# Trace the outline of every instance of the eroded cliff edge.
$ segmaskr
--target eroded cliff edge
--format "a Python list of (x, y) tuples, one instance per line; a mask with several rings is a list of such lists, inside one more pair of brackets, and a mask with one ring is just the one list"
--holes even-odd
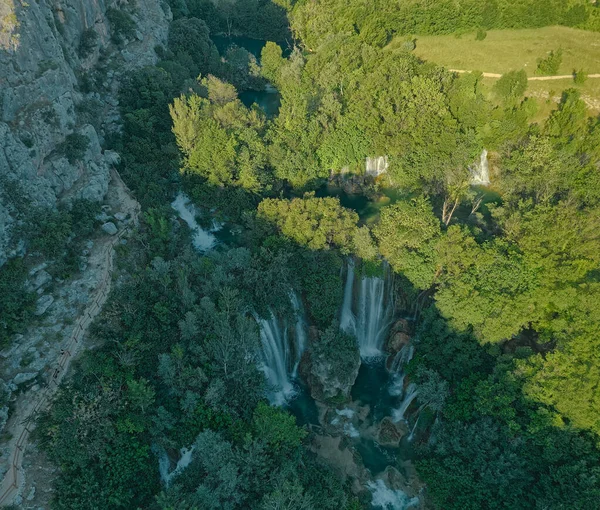
[(115, 161), (116, 154), (103, 150), (104, 141), (119, 129), (117, 90), (121, 77), (130, 69), (154, 63), (156, 59), (154, 48), (166, 41), (171, 13), (166, 3), (159, 0), (40, 0), (28, 2), (17, 0), (0, 0), (0, 266), (11, 256), (21, 255), (27, 248), (19, 234), (23, 203), (54, 207), (59, 201), (80, 198), (102, 200), (107, 191), (110, 165)]

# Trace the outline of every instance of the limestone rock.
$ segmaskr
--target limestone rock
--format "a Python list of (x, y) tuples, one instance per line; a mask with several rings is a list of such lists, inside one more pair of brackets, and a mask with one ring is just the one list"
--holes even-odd
[(115, 235), (118, 231), (117, 227), (116, 226), (113, 222), (107, 222), (102, 225), (102, 229), (108, 234), (111, 235)]
[(52, 304), (54, 301), (54, 296), (48, 295), (42, 295), (38, 300), (36, 305), (36, 309), (34, 313), (39, 316), (44, 314)]
[(20, 373), (16, 375), (13, 379), (13, 383), (18, 386), (19, 385), (34, 379), (38, 375), (37, 372), (23, 372), (25, 373)]
[[(129, 70), (155, 63), (157, 57), (154, 48), (166, 42), (171, 14), (166, 2), (159, 0), (139, 1), (135, 10), (129, 8), (126, 2), (107, 0), (84, 1), (78, 0), (37, 0), (28, 2), (0, 2), (0, 19), (16, 19), (16, 23), (0, 30), (0, 199), (0, 267), (11, 256), (22, 254), (22, 243), (18, 237), (10, 238), (9, 231), (17, 217), (16, 204), (28, 198), (38, 205), (54, 208), (59, 199), (67, 201), (77, 198), (102, 200), (108, 187), (110, 167), (118, 162), (118, 154), (101, 149), (103, 125), (118, 131), (119, 114), (116, 94), (120, 77)], [(111, 41), (110, 25), (106, 14), (109, 7), (127, 9), (135, 22), (138, 35), (126, 48), (118, 48)], [(80, 91), (77, 75), (93, 70), (101, 55), (104, 60), (102, 65), (111, 68), (110, 88), (104, 94), (90, 93), (86, 98)], [(80, 161), (69, 161), (65, 156), (63, 143), (73, 133), (85, 136), (89, 141), (88, 149)], [(88, 98), (101, 102), (103, 115), (93, 120), (94, 126), (85, 123), (76, 107)], [(77, 52), (83, 32), (92, 28), (98, 35), (98, 48), (83, 60)], [(15, 181), (21, 190), (19, 194), (3, 192), (2, 186)], [(122, 57), (121, 49), (128, 54), (128, 61)]]

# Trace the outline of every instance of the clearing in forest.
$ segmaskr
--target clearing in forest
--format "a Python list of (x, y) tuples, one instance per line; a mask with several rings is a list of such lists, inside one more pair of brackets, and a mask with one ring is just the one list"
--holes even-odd
[[(530, 77), (534, 78), (538, 59), (546, 57), (550, 51), (562, 49), (562, 62), (557, 74), (571, 76), (574, 70), (582, 70), (587, 74), (600, 73), (600, 33), (565, 27), (554, 26), (535, 29), (501, 30), (489, 30), (484, 40), (476, 41), (474, 32), (460, 35), (424, 36), (416, 36), (416, 48), (413, 53), (425, 60), (434, 62), (450, 69), (455, 69), (502, 74), (509, 71), (524, 69)], [(537, 97), (541, 107), (540, 116), (545, 116), (559, 98), (563, 90), (572, 87), (578, 88), (591, 113), (595, 115), (600, 112), (600, 79), (589, 79), (582, 85), (575, 85), (571, 77), (560, 80), (540, 81), (529, 81), (527, 95)], [(388, 49), (398, 49), (407, 36), (399, 36), (388, 45)], [(485, 78), (484, 83), (491, 86), (495, 82), (495, 78)]]

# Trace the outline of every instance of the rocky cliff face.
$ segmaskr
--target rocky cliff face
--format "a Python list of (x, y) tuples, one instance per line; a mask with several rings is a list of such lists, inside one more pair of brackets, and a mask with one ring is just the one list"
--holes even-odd
[[(153, 48), (166, 42), (171, 13), (166, 3), (159, 0), (0, 0), (0, 265), (24, 248), (19, 243), (18, 228), (18, 205), (27, 197), (35, 204), (53, 207), (59, 201), (75, 198), (102, 199), (107, 191), (110, 164), (114, 162), (115, 154), (102, 149), (104, 138), (119, 126), (117, 93), (120, 76), (132, 68), (154, 63), (156, 56)], [(84, 139), (73, 134), (85, 136), (89, 142), (86, 150), (76, 158), (69, 157), (69, 144)], [(18, 233), (11, 240), (10, 230)]]

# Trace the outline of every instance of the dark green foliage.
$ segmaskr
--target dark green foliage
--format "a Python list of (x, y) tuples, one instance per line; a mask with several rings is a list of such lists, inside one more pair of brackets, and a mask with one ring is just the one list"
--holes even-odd
[(505, 74), (498, 80), (494, 86), (494, 90), (498, 96), (508, 103), (513, 103), (521, 99), (527, 88), (528, 82), (526, 73), (523, 69), (519, 71), (511, 71)]
[(98, 38), (98, 33), (91, 27), (82, 32), (79, 46), (78, 51), (80, 57), (85, 59), (91, 54), (92, 54), (96, 47)]
[(487, 32), (483, 29), (478, 29), (476, 33), (475, 40), (480, 41), (485, 40), (487, 36)]
[(0, 343), (3, 347), (7, 345), (12, 335), (21, 331), (31, 317), (36, 297), (35, 293), (27, 291), (24, 286), (27, 276), (27, 269), (21, 259), (17, 258), (7, 261), (0, 269)]
[(136, 24), (130, 15), (126, 12), (118, 8), (110, 7), (107, 11), (107, 18), (111, 27), (111, 39), (116, 44), (121, 44), (126, 39), (132, 40), (135, 36)]
[(543, 75), (554, 75), (558, 74), (559, 69), (562, 62), (562, 49), (559, 49), (555, 51), (550, 51), (549, 55), (546, 57), (538, 60), (537, 65), (536, 74)]
[(54, 258), (60, 255), (66, 247), (67, 240), (71, 234), (72, 230), (72, 217), (66, 210), (51, 210), (40, 207), (32, 210), (29, 216), (28, 232), (30, 240), (31, 250), (40, 252), (48, 257)]
[(175, 21), (170, 25), (168, 43), (169, 50), (175, 55), (175, 60), (185, 64), (186, 56), (193, 62), (194, 67), (188, 71), (195, 78), (200, 74), (205, 75), (215, 71), (218, 64), (218, 53), (209, 36), (209, 29), (204, 21), (196, 18), (186, 18)]
[(73, 134), (67, 135), (66, 139), (57, 148), (58, 152), (66, 157), (69, 163), (73, 164), (82, 159), (89, 146), (90, 141), (88, 137), (74, 132)]

